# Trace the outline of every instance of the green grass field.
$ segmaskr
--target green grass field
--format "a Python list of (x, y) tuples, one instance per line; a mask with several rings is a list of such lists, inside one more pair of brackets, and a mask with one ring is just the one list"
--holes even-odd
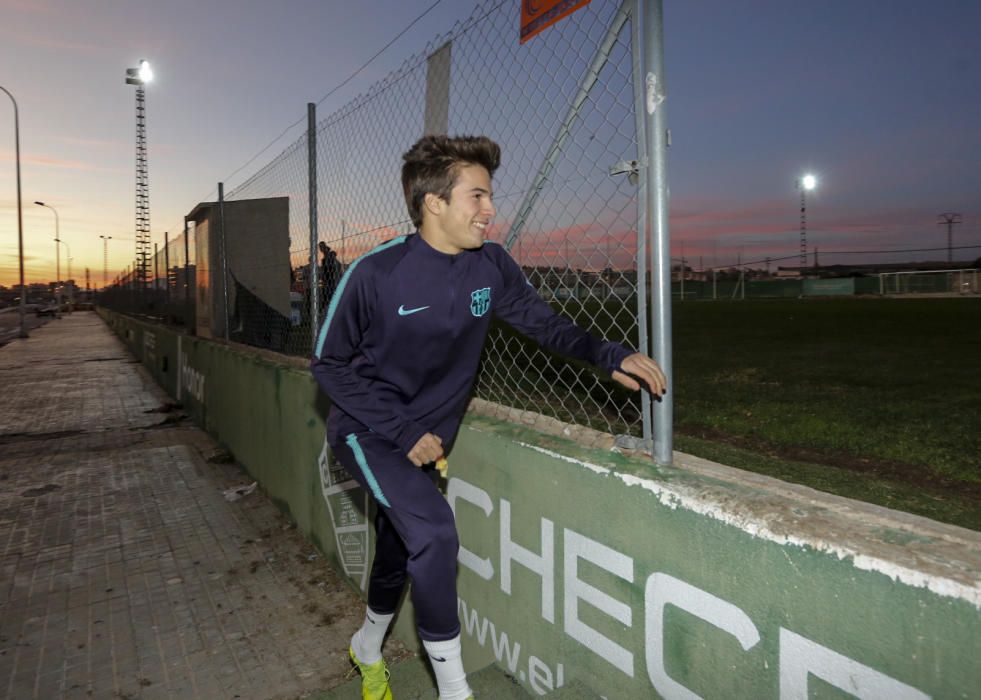
[(981, 299), (850, 299), (834, 300), (775, 300), (678, 304), (674, 306), (675, 356), (676, 447), (684, 451), (809, 486), (981, 530)]
[[(675, 449), (722, 463), (981, 531), (981, 299), (946, 298), (930, 299), (845, 298), (841, 299), (787, 299), (676, 303), (674, 307), (674, 357)], [(600, 315), (600, 328), (616, 315), (630, 316), (632, 311), (623, 307)], [(552, 409), (551, 414), (584, 423), (582, 417)]]

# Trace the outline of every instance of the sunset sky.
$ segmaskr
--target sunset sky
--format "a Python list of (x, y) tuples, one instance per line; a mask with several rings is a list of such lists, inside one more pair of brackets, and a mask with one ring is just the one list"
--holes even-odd
[[(955, 259), (973, 260), (981, 255), (981, 4), (975, 0), (831, 0), (805, 3), (794, 0), (664, 0), (668, 113), (673, 141), (669, 159), (673, 253), (706, 266), (795, 254), (799, 201), (794, 180), (808, 170), (821, 182), (808, 199), (809, 240), (823, 251), (945, 247), (946, 233), (936, 222), (941, 211), (963, 214), (953, 244), (976, 247), (955, 253)], [(304, 115), (307, 102), (320, 100), (433, 4), (433, 0), (380, 0), (373, 2), (222, 0), (123, 1), (0, 0), (0, 82), (19, 102), (27, 282), (54, 278), (54, 215), (32, 203), (39, 199), (58, 208), (62, 238), (71, 249), (73, 277), (84, 287), (84, 268), (91, 269), (93, 286), (102, 286), (102, 234), (114, 236), (109, 249), (110, 277), (134, 258), (134, 89), (124, 84), (124, 71), (146, 56), (157, 76), (146, 91), (152, 240), (179, 232), (183, 215), (213, 194), (218, 180), (229, 190), (249, 177), (299, 136), (303, 126), (294, 127), (249, 166), (238, 169)], [(318, 107), (321, 117), (337, 110), (474, 11), (475, 0), (443, 0), (361, 73)], [(0, 93), (0, 285), (17, 281), (17, 233), (12, 106)], [(519, 3), (514, 0), (514, 42), (517, 47)], [(918, 259), (945, 259), (946, 252), (921, 254)], [(62, 247), (62, 278), (68, 276)], [(549, 41), (547, 31), (531, 41)]]

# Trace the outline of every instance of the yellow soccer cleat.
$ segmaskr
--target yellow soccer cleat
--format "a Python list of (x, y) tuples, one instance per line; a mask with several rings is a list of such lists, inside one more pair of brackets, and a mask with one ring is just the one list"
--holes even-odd
[(390, 673), (383, 659), (369, 665), (361, 663), (356, 657), (352, 647), (349, 647), (349, 657), (356, 667), (362, 678), (362, 700), (394, 700), (389, 684)]

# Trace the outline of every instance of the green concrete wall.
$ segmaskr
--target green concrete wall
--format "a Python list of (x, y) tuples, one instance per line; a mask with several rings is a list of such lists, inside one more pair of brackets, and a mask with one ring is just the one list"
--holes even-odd
[[(496, 419), (469, 414), (451, 457), (447, 493), (461, 532), (458, 604), (464, 627), (465, 658), (472, 669), (494, 661), (536, 695), (576, 679), (607, 698), (972, 698), (981, 686), (981, 664), (977, 663), (981, 625), (981, 535), (679, 455), (677, 468), (655, 468), (646, 460), (578, 445)], [(306, 370), (252, 350), (185, 337), (104, 312), (110, 324), (144, 362), (148, 356), (140, 335), (153, 331), (158, 365), (161, 348), (181, 348), (181, 401), (222, 442), (360, 591), (364, 589), (370, 547), (364, 493), (351, 487), (322, 450), (326, 405)], [(411, 610), (403, 609), (396, 632), (411, 641)]]
[(170, 395), (175, 395), (178, 370), (178, 358), (177, 345), (179, 336), (171, 330), (154, 325), (135, 321), (126, 317), (99, 309), (100, 314), (108, 325), (120, 338), (135, 357), (140, 360), (158, 384)]
[[(261, 484), (264, 491), (296, 521), (298, 528), (312, 538), (327, 556), (343, 567), (333, 521), (350, 528), (360, 515), (362, 529), (367, 533), (367, 519), (353, 505), (365, 506), (363, 494), (336, 489), (325, 496), (319, 465), (322, 456), (327, 403), (304, 368), (270, 360), (269, 355), (190, 336), (100, 309), (100, 313), (138, 359), (148, 364), (145, 337), (154, 336), (153, 344), (168, 350), (167, 365), (177, 371), (170, 371), (160, 386), (181, 403), (186, 413), (231, 451), (237, 461)], [(348, 561), (357, 558), (350, 545), (345, 551)], [(369, 539), (365, 533), (363, 548), (367, 549)], [(148, 366), (159, 382), (158, 373)], [(325, 479), (330, 477), (325, 465)], [(367, 560), (367, 550), (360, 559)], [(352, 503), (360, 496), (360, 504)]]

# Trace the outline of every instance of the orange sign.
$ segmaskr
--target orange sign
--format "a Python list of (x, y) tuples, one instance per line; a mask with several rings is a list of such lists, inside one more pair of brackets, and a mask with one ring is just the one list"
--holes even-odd
[(561, 19), (588, 4), (591, 0), (522, 0), (520, 39), (521, 44)]

